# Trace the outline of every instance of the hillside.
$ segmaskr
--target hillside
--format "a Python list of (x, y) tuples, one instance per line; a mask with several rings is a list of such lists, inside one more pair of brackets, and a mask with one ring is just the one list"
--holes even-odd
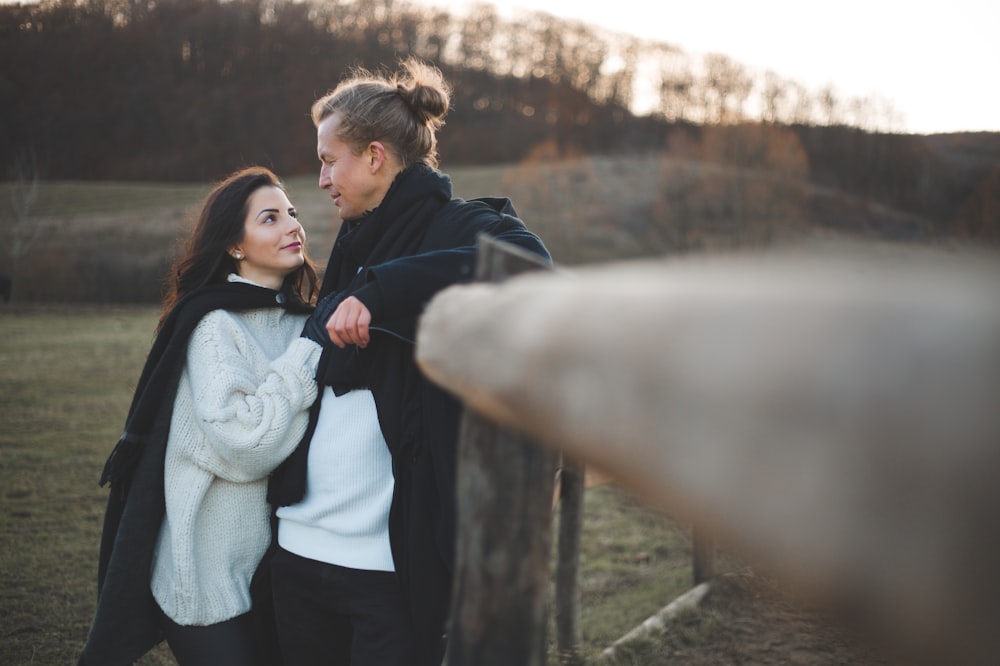
[[(485, 195), (509, 196), (525, 222), (545, 240), (557, 262), (568, 265), (646, 256), (760, 247), (793, 240), (846, 234), (883, 239), (925, 242), (946, 240), (928, 219), (828, 187), (819, 187), (793, 173), (740, 169), (700, 160), (679, 159), (668, 154), (624, 157), (597, 157), (550, 161), (541, 159), (514, 165), (458, 167), (450, 172), (456, 195), (468, 198)], [(55, 182), (41, 184), (38, 200), (26, 222), (35, 238), (15, 271), (14, 299), (24, 301), (152, 302), (159, 299), (160, 280), (187, 227), (189, 215), (207, 190), (207, 184), (164, 184)], [(317, 188), (314, 176), (288, 178), (289, 191), (307, 231), (311, 253), (322, 264), (339, 224), (327, 194)], [(13, 184), (0, 184), (0, 197), (11, 197)], [(5, 258), (0, 272), (9, 272), (9, 259)]]

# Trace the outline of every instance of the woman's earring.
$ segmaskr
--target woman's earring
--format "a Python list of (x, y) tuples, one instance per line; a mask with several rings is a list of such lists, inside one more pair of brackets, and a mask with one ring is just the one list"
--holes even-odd
[(233, 258), (238, 261), (239, 261), (243, 259), (243, 254), (239, 252), (237, 252), (233, 254)]

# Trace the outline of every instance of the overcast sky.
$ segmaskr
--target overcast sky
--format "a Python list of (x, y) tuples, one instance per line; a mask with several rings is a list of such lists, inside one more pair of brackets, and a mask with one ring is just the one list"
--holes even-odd
[[(998, 0), (952, 0), (932, 3), (909, 0), (840, 0), (828, 3), (787, 0), (600, 0), (491, 0), (503, 16), (519, 9), (539, 11), (675, 45), (692, 54), (719, 53), (761, 71), (770, 69), (815, 91), (830, 83), (845, 97), (877, 97), (888, 101), (901, 116), (903, 131), (922, 133), (987, 130), (1000, 132), (1000, 4)], [(482, 0), (424, 0), (430, 4), (458, 9)]]

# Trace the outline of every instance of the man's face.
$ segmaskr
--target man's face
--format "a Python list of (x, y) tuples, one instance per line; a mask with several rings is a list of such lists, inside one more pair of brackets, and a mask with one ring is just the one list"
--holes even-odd
[(373, 145), (366, 146), (358, 155), (350, 146), (339, 139), (337, 133), (341, 120), (340, 115), (335, 113), (322, 121), (317, 129), (317, 153), (321, 163), (319, 187), (328, 191), (343, 220), (355, 219), (378, 206), (387, 190), (384, 180), (378, 173), (380, 163)]

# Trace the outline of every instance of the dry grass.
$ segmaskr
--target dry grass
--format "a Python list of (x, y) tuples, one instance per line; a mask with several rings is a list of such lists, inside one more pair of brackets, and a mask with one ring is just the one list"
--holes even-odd
[[(748, 172), (657, 155), (640, 155), (624, 157), (596, 157), (460, 168), (449, 172), (456, 196), (468, 199), (480, 196), (510, 196), (522, 220), (545, 241), (558, 264), (569, 265), (736, 246), (757, 246), (816, 232), (810, 202), (821, 200), (796, 175), (748, 176)], [(209, 188), (209, 184), (107, 183), (43, 182), (27, 222), (39, 234), (14, 270), (5, 242), (10, 229), (0, 235), (0, 273), (14, 273), (14, 299), (21, 302), (58, 301), (153, 302), (159, 297), (159, 280), (190, 228), (191, 217)], [(318, 188), (315, 175), (286, 177), (291, 200), (298, 207), (314, 260), (324, 264), (340, 221), (327, 194)], [(0, 207), (11, 200), (14, 183), (0, 183)], [(885, 216), (892, 212), (866, 211)], [(0, 215), (9, 226), (10, 216)], [(866, 212), (852, 209), (852, 216)]]
[[(16, 273), (15, 302), (33, 298), (52, 306), (1, 306), (0, 315), (0, 586), (0, 664), (70, 664), (82, 645), (93, 609), (97, 546), (106, 492), (96, 486), (97, 475), (121, 428), (131, 392), (148, 349), (157, 307), (66, 307), (66, 301), (105, 300), (118, 285), (152, 280), (147, 292), (157, 293), (156, 280), (186, 230), (187, 217), (208, 190), (205, 184), (44, 183), (34, 215), (42, 233)], [(660, 253), (710, 249), (717, 242), (753, 245), (793, 237), (812, 229), (799, 181), (751, 181), (735, 173), (655, 156), (591, 158), (552, 163), (466, 168), (451, 173), (456, 195), (467, 198), (485, 195), (511, 197), (524, 221), (545, 240), (558, 264), (576, 264)], [(613, 486), (603, 485), (587, 492), (581, 568), (583, 647), (587, 660), (690, 586), (690, 546), (686, 529), (639, 505)], [(311, 175), (287, 179), (290, 197), (299, 210), (314, 258), (324, 261), (339, 223), (329, 199)], [(738, 195), (747, 215), (773, 215), (764, 220), (749, 217), (736, 223), (718, 203)], [(144, 664), (171, 664), (169, 653), (162, 648), (142, 660)], [(8, 199), (10, 185), (0, 183), (0, 200)], [(99, 281), (107, 291), (92, 289)], [(787, 195), (779, 205), (772, 198)]]
[[(82, 646), (94, 608), (97, 549), (107, 491), (96, 484), (103, 461), (120, 433), (135, 382), (149, 346), (158, 310), (152, 307), (88, 307), (58, 305), (6, 308), (0, 315), (0, 531), (0, 587), (0, 664), (71, 664)], [(581, 562), (582, 625), (585, 655), (594, 660), (601, 649), (690, 586), (690, 546), (686, 530), (641, 505), (613, 485), (601, 485), (587, 491)], [(163, 646), (142, 660), (148, 666), (174, 663)]]

